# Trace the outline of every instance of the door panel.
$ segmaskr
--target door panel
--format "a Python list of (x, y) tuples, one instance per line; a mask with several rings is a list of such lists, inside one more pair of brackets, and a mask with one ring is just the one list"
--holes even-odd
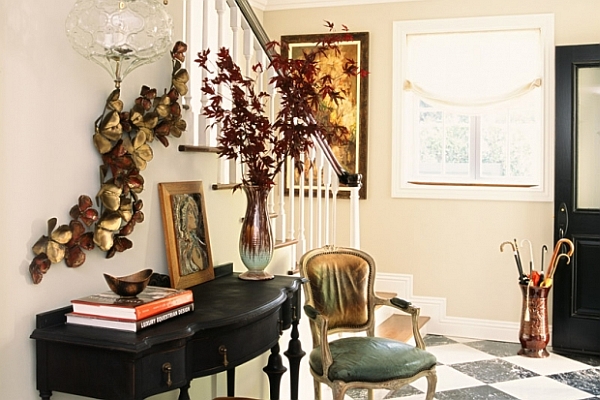
[(555, 240), (566, 237), (572, 240), (575, 246), (575, 252), (570, 264), (561, 263), (557, 269), (554, 278), (553, 331), (552, 345), (555, 352), (575, 352), (600, 354), (600, 62), (600, 45), (582, 45), (556, 47), (556, 134), (555, 197), (556, 212), (555, 225)]
[(574, 263), (574, 283), (573, 292), (574, 306), (572, 311), (574, 316), (584, 318), (589, 317), (600, 318), (600, 300), (598, 284), (600, 281), (600, 268), (577, 268), (581, 266), (596, 265), (600, 257), (600, 242), (599, 238), (575, 237), (575, 247), (578, 261)]

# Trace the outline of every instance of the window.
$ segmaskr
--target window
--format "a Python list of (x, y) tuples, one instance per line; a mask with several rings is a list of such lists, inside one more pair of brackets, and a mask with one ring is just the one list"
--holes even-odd
[(401, 197), (552, 201), (553, 111), (554, 53), (553, 15), (529, 15), (522, 16), (394, 22), (393, 172), (392, 196)]

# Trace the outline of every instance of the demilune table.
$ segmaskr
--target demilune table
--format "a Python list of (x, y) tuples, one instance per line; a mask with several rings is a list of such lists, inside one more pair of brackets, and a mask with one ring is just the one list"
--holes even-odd
[(233, 273), (193, 287), (195, 311), (136, 332), (67, 324), (65, 314), (73, 310), (70, 306), (36, 315), (36, 328), (30, 337), (36, 340), (37, 388), (42, 399), (49, 400), (55, 391), (108, 400), (137, 400), (179, 388), (179, 400), (190, 400), (188, 390), (192, 379), (227, 371), (227, 396), (234, 396), (235, 372), (236, 367), (270, 350), (269, 362), (263, 369), (269, 378), (271, 400), (278, 400), (281, 376), (287, 369), (283, 365), (278, 342), (282, 331), (292, 327), (289, 349), (284, 353), (289, 360), (291, 387), (291, 399), (298, 400), (298, 381), (300, 360), (304, 355), (299, 339), (298, 324), (301, 313), (300, 292), (302, 278), (290, 276), (277, 276), (271, 281), (243, 281)]

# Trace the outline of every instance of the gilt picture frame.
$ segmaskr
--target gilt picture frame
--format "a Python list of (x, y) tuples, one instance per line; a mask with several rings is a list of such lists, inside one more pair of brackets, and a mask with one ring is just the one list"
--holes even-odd
[[(326, 106), (332, 111), (324, 112), (329, 118), (339, 118), (336, 122), (347, 127), (351, 136), (348, 143), (344, 145), (331, 145), (333, 152), (343, 168), (351, 174), (358, 173), (362, 174), (362, 186), (359, 192), (360, 199), (367, 199), (367, 166), (368, 144), (368, 76), (359, 75), (350, 80), (345, 102), (340, 105), (330, 104)], [(282, 52), (283, 57), (299, 58), (304, 51), (309, 51), (329, 36), (334, 35), (343, 39), (336, 41), (340, 51), (339, 53), (330, 52), (326, 58), (321, 58), (320, 62), (341, 65), (348, 59), (353, 59), (361, 70), (368, 71), (369, 63), (369, 32), (345, 32), (344, 33), (293, 35), (287, 35), (281, 36)], [(286, 188), (293, 187), (295, 193), (299, 192), (299, 179), (297, 175), (295, 181), (291, 184), (289, 177), (286, 181)], [(348, 198), (350, 193), (348, 188), (340, 187), (338, 197)], [(308, 178), (305, 178), (305, 196), (308, 192)], [(322, 118), (325, 116), (320, 114), (317, 118)], [(324, 65), (325, 69), (332, 67)]]
[(215, 279), (214, 273), (203, 188), (201, 181), (191, 181), (189, 182), (180, 182), (158, 183), (158, 189), (162, 214), (167, 259), (172, 288), (183, 289)]

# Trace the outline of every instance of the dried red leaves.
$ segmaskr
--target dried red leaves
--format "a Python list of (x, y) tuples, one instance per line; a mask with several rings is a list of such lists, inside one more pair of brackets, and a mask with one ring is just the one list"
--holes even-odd
[[(266, 48), (272, 56), (269, 67), (277, 73), (270, 79), (280, 97), (279, 110), (274, 121), (270, 121), (266, 107), (270, 94), (255, 89), (256, 80), (245, 77), (230, 55), (228, 49), (222, 47), (217, 54), (214, 68), (209, 58), (210, 50), (201, 51), (195, 61), (210, 74), (203, 80), (202, 91), (209, 99), (202, 113), (214, 124), (220, 124), (221, 134), (218, 140), (218, 150), (220, 157), (240, 160), (243, 170), (242, 183), (249, 185), (270, 186), (274, 184), (274, 178), (281, 170), (288, 156), (296, 159), (296, 169), (301, 170), (304, 166), (299, 157), (313, 146), (312, 138), (319, 134), (332, 144), (343, 144), (348, 142), (350, 133), (346, 127), (319, 116), (319, 110), (325, 101), (337, 104), (345, 100), (345, 89), (339, 83), (342, 78), (364, 74), (353, 60), (347, 60), (343, 66), (341, 76), (331, 74), (320, 68), (319, 60), (330, 52), (339, 52), (338, 43), (347, 39), (348, 33), (343, 34), (329, 36), (301, 59), (284, 58), (276, 49), (282, 45), (277, 42), (270, 42)], [(263, 72), (263, 65), (257, 64), (251, 69), (258, 74)], [(326, 21), (327, 26), (333, 30), (333, 24)], [(227, 93), (227, 100), (222, 93)]]

